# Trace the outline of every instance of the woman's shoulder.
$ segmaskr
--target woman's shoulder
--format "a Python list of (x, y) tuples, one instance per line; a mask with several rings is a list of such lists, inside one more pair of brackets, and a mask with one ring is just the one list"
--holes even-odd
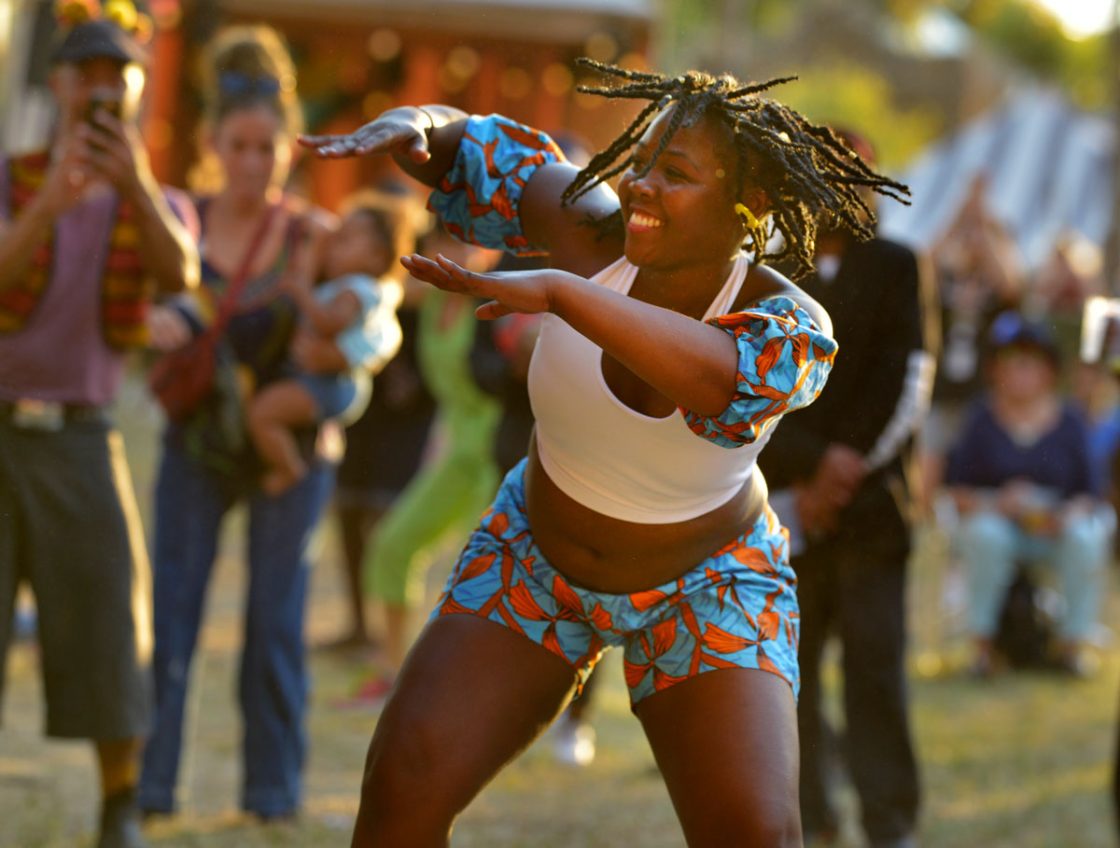
[(766, 265), (754, 264), (749, 270), (746, 280), (734, 305), (734, 311), (741, 311), (760, 306), (773, 305), (781, 306), (781, 300), (786, 300), (805, 311), (820, 330), (830, 337), (833, 333), (832, 321), (822, 305), (784, 275)]

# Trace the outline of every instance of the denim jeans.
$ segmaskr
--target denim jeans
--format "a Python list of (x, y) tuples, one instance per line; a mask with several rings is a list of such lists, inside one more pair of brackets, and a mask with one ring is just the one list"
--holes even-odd
[(1114, 520), (1106, 509), (1071, 516), (1056, 537), (1043, 537), (1029, 534), (998, 512), (982, 510), (962, 519), (956, 542), (966, 573), (969, 597), (968, 623), (973, 636), (989, 637), (995, 633), (1001, 608), (1020, 562), (1050, 566), (1057, 574), (1065, 606), (1059, 625), (1060, 638), (1070, 641), (1084, 640), (1097, 622), (1101, 586), (1110, 552)]
[[(308, 546), (333, 482), (333, 468), (315, 463), (307, 477), (277, 498), (253, 492), (248, 505), (248, 587), (238, 695), (244, 721), (242, 809), (268, 818), (294, 813), (300, 804), (302, 771), (306, 746), (304, 722), (308, 690), (303, 629), (309, 571)], [(191, 660), (197, 641), (207, 587), (216, 553), (222, 519), (239, 496), (226, 480), (189, 459), (172, 434), (166, 439), (156, 490), (154, 554), (154, 668), (156, 707), (151, 736), (145, 750), (139, 802), (146, 810), (169, 811), (175, 809), (175, 791), (182, 748), (184, 712)]]

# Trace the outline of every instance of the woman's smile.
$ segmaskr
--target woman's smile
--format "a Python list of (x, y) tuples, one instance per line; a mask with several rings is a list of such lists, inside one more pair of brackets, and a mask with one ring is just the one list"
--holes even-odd
[(628, 231), (636, 233), (646, 232), (652, 230), (660, 228), (664, 225), (662, 220), (648, 213), (636, 210), (632, 210), (626, 224)]

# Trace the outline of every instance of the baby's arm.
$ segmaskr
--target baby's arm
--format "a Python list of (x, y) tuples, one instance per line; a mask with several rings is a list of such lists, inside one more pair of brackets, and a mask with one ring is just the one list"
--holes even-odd
[(351, 290), (344, 290), (335, 295), (330, 301), (323, 303), (317, 302), (312, 289), (297, 286), (292, 293), (301, 314), (318, 336), (332, 339), (353, 323), (361, 313), (362, 305), (357, 294)]

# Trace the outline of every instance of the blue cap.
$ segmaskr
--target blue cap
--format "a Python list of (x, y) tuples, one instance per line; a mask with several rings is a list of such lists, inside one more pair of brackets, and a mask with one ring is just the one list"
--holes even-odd
[(1045, 323), (1028, 319), (1017, 311), (1004, 311), (997, 316), (989, 328), (988, 337), (989, 348), (993, 352), (1010, 347), (1019, 347), (1034, 348), (1043, 354), (1056, 366), (1060, 364), (1061, 356), (1055, 337)]

